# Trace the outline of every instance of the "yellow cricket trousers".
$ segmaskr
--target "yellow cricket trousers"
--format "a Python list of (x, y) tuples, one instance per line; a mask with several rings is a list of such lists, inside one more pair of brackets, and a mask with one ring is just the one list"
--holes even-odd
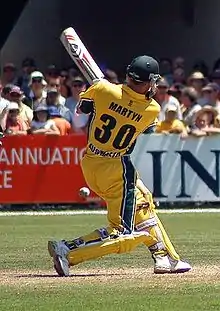
[(129, 156), (125, 156), (120, 158), (108, 158), (91, 156), (86, 154), (82, 160), (82, 168), (85, 179), (88, 185), (95, 193), (106, 201), (107, 205), (107, 212), (108, 226), (96, 230), (90, 234), (80, 237), (71, 241), (65, 242), (70, 249), (68, 256), (70, 265), (75, 265), (86, 260), (93, 259), (112, 253), (122, 253), (131, 251), (138, 245), (142, 243), (152, 246), (158, 241), (145, 231), (138, 232), (134, 232), (134, 220), (136, 200), (135, 195), (135, 187), (137, 175)]

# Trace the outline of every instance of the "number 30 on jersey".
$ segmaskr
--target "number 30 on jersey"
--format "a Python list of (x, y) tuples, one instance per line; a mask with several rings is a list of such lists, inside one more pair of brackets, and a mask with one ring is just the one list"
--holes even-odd
[(103, 122), (102, 128), (96, 127), (94, 134), (95, 139), (100, 142), (100, 143), (105, 144), (109, 141), (113, 134), (114, 136), (112, 146), (116, 149), (126, 149), (130, 144), (136, 132), (136, 128), (132, 125), (128, 124), (122, 125), (116, 133), (115, 132), (114, 130), (117, 124), (117, 123), (116, 119), (112, 116), (107, 114), (102, 114), (100, 118), (101, 122), (102, 120)]

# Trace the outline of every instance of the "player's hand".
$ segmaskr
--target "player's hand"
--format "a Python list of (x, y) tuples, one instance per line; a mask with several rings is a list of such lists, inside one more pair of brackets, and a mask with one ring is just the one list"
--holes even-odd
[(136, 208), (138, 210), (145, 208), (149, 208), (149, 203), (148, 202), (145, 202), (138, 204)]

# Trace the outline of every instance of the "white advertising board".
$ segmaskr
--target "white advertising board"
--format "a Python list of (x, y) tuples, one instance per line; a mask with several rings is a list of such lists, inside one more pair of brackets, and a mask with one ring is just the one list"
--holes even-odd
[(132, 160), (140, 175), (143, 181), (154, 194), (155, 198), (160, 202), (169, 201), (220, 201), (219, 163), (220, 151), (220, 136), (207, 137), (203, 138), (189, 138), (182, 140), (179, 135), (171, 135), (151, 134), (149, 135), (142, 135), (138, 140), (132, 155)]

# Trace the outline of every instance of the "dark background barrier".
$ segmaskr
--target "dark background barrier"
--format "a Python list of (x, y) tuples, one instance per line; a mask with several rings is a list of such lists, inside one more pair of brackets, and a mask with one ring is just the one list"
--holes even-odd
[[(25, 1), (16, 1), (14, 8), (10, 8), (8, 3), (8, 22), (1, 27), (0, 40), (2, 44), (12, 28), (13, 30), (1, 50), (1, 61), (13, 61), (19, 66), (23, 57), (30, 56), (35, 57), (38, 61), (38, 65), (42, 68), (51, 63), (56, 63), (61, 66), (73, 63), (72, 62), (59, 41), (60, 32), (66, 27), (73, 26), (79, 34), (99, 63), (110, 67), (122, 73), (126, 65), (137, 54), (152, 54), (157, 57), (168, 57), (172, 58), (180, 55), (185, 57), (188, 69), (196, 59), (204, 59), (211, 65), (219, 55), (219, 30), (220, 22), (219, 18), (220, 2), (216, 0), (207, 1), (189, 0), (165, 0), (152, 1), (140, 0), (136, 3), (123, 0), (119, 1), (91, 1), (87, 0), (79, 2), (68, 0), (49, 0), (45, 1), (29, 0), (24, 8)], [(13, 29), (13, 25), (20, 12), (22, 13)]]

